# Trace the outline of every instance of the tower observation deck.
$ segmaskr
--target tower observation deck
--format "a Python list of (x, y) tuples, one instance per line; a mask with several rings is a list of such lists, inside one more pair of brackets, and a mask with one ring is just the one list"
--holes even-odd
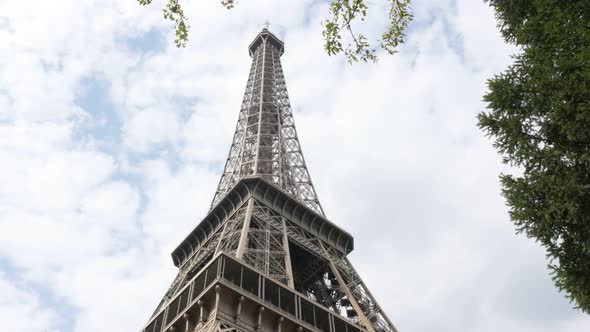
[(311, 180), (299, 143), (280, 59), (284, 52), (284, 43), (265, 27), (248, 47), (252, 63), (235, 131), (223, 172), (208, 214), (187, 236), (172, 253), (172, 259), (179, 272), (153, 314), (141, 332), (253, 331), (395, 332), (396, 330), (346, 256), (353, 250), (353, 237), (326, 218)]

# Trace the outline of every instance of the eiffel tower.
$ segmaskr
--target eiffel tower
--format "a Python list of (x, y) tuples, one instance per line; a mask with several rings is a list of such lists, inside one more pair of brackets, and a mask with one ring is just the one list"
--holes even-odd
[(353, 237), (326, 218), (309, 175), (298, 139), (280, 60), (285, 44), (265, 27), (249, 46), (249, 53), (253, 60), (235, 132), (223, 173), (208, 214), (173, 251), (171, 258), (180, 271), (142, 332), (254, 331), (397, 332), (346, 256), (353, 250)]

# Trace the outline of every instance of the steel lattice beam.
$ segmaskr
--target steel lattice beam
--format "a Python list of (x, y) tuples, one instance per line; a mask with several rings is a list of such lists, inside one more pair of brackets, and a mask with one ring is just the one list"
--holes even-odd
[(316, 212), (324, 215), (307, 169), (295, 127), (284, 76), (280, 61), (280, 57), (283, 52), (283, 43), (267, 31), (260, 34), (260, 43), (255, 50), (251, 50), (253, 60), (234, 136), (222, 175), (211, 205), (212, 209), (242, 177), (258, 176), (274, 184)]

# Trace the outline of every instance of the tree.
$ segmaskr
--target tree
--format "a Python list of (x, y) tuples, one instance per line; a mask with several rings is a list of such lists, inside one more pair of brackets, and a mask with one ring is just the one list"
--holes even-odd
[(556, 285), (581, 310), (590, 314), (590, 0), (489, 0), (489, 4), (495, 9), (499, 27), (505, 40), (518, 46), (521, 50), (507, 70), (488, 81), (489, 91), (484, 98), (489, 110), (478, 115), (479, 127), (494, 140), (494, 145), (503, 157), (504, 162), (517, 167), (519, 175), (500, 175), (502, 189), (510, 210), (510, 215), (518, 233), (524, 233), (546, 247), (552, 278)]
[[(410, 0), (386, 0), (389, 4), (388, 20), (389, 25), (376, 42), (372, 42), (362, 34), (356, 34), (353, 29), (353, 22), (364, 21), (367, 15), (367, 0), (332, 0), (330, 7), (330, 18), (323, 21), (324, 29), (322, 33), (325, 41), (324, 48), (328, 55), (335, 55), (344, 52), (349, 63), (361, 61), (368, 62), (368, 61), (377, 62), (376, 45), (390, 54), (395, 54), (398, 46), (404, 42), (404, 34), (407, 27), (413, 17), (410, 11)], [(179, 0), (166, 0), (167, 2), (163, 11), (164, 18), (170, 20), (174, 25), (176, 37), (175, 41), (176, 47), (183, 47), (187, 44), (190, 27)], [(234, 8), (237, 2), (236, 0), (221, 0), (221, 4), (228, 9)], [(343, 47), (343, 32), (347, 32), (350, 41)], [(154, 0), (137, 0), (142, 5), (149, 5)]]

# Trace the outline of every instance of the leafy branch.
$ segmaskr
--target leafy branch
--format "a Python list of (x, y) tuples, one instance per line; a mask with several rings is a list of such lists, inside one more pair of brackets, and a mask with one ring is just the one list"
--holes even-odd
[[(175, 31), (176, 38), (175, 43), (177, 47), (185, 47), (188, 40), (188, 33), (190, 29), (190, 25), (187, 24), (187, 19), (181, 6), (178, 0), (166, 0), (168, 1), (163, 11), (163, 15), (165, 19), (169, 20), (173, 23)], [(139, 4), (145, 6), (151, 4), (153, 0), (138, 0)], [(234, 1), (228, 0), (224, 0), (228, 2), (232, 2)]]
[[(410, 0), (386, 0), (390, 6), (388, 14), (388, 26), (376, 43), (372, 43), (365, 35), (355, 33), (352, 25), (356, 20), (365, 21), (368, 9), (367, 0), (333, 0), (330, 6), (331, 18), (322, 22), (324, 27), (322, 34), (325, 40), (324, 49), (328, 55), (333, 55), (344, 53), (349, 63), (360, 62), (377, 62), (377, 45), (390, 54), (395, 54), (399, 45), (404, 43), (405, 32), (413, 17), (410, 11)], [(175, 43), (177, 47), (185, 47), (188, 40), (188, 33), (190, 26), (186, 23), (187, 19), (178, 0), (168, 0), (167, 4), (163, 10), (164, 18), (169, 20), (173, 23), (176, 36)], [(232, 9), (237, 4), (237, 0), (221, 0), (221, 4), (228, 9)], [(344, 47), (342, 40), (342, 33), (347, 33), (351, 41)], [(154, 0), (137, 0), (142, 5), (149, 5)]]
[[(365, 21), (368, 8), (366, 0), (334, 0), (331, 4), (330, 9), (331, 19), (323, 21), (324, 29), (322, 33), (325, 41), (324, 47), (328, 55), (334, 55), (343, 52), (347, 58), (349, 63), (362, 61), (367, 62), (377, 62), (376, 49), (363, 34), (355, 34), (352, 27), (352, 23), (356, 20)], [(378, 41), (379, 46), (390, 54), (395, 54), (398, 46), (404, 42), (404, 32), (414, 16), (410, 12), (410, 0), (388, 0), (390, 7), (388, 18), (389, 25)], [(342, 30), (347, 31), (352, 41), (344, 47), (342, 43)]]

